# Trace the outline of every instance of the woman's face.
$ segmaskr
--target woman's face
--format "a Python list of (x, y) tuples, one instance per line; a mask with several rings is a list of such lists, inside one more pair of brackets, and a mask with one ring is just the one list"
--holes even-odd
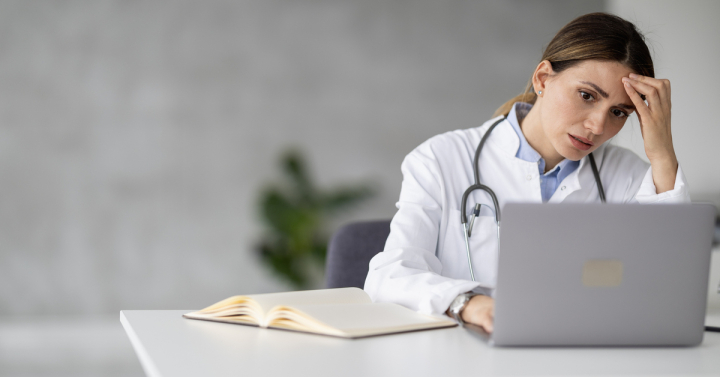
[(570, 160), (579, 160), (592, 152), (619, 132), (634, 109), (632, 102), (626, 93), (621, 79), (634, 72), (620, 63), (607, 61), (587, 60), (565, 70), (558, 74), (553, 74), (549, 63), (545, 62), (550, 69), (548, 74), (542, 80), (542, 75), (538, 76), (538, 72), (542, 73), (542, 62), (533, 80), (539, 80), (535, 87), (544, 92), (535, 104), (540, 106), (540, 121), (547, 141), (561, 156)]

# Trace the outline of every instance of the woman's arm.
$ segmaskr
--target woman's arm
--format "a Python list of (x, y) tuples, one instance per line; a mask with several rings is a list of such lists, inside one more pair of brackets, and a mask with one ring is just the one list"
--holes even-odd
[(384, 250), (371, 260), (364, 288), (374, 302), (393, 302), (427, 314), (441, 314), (445, 312), (452, 301), (458, 294), (470, 291), (478, 286), (477, 282), (449, 278), (441, 275), (443, 267), (436, 254), (443, 213), (443, 181), (440, 169), (429, 142), (426, 142), (408, 155), (402, 163), (403, 181), (399, 200), (397, 204), (398, 210), (391, 223), (391, 231)]
[[(640, 121), (641, 132), (644, 140), (645, 151), (652, 167), (652, 176), (657, 195), (674, 189), (678, 170), (678, 163), (673, 146), (671, 128), (671, 94), (670, 81), (666, 79), (657, 79), (630, 73), (629, 77), (623, 78), (625, 89), (636, 108), (637, 115)], [(645, 96), (647, 103), (641, 98), (640, 93)]]

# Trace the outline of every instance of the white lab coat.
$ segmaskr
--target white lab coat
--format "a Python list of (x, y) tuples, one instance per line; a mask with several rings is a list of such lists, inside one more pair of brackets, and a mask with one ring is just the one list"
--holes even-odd
[[(460, 293), (471, 291), (492, 295), (496, 283), (497, 267), (497, 244), (496, 229), (492, 212), (484, 207), (474, 226), (470, 244), (476, 283), (470, 279), (459, 209), (463, 192), (473, 183), (473, 156), (482, 136), (498, 117), (477, 128), (452, 131), (433, 137), (408, 154), (402, 164), (403, 181), (399, 200), (396, 205), (398, 210), (391, 223), (391, 231), (383, 252), (378, 254), (371, 260), (364, 288), (374, 302), (394, 302), (423, 313), (432, 314), (444, 313), (453, 299)], [(505, 120), (495, 128), (486, 143), (479, 161), (480, 181), (493, 189), (498, 198), (500, 207), (511, 201), (542, 202), (537, 164), (516, 158), (520, 140), (509, 121)], [(649, 165), (629, 150), (605, 143), (594, 152), (607, 201), (611, 203), (677, 203), (690, 201), (685, 178), (679, 167), (673, 190), (657, 194)], [(589, 161), (587, 157), (581, 160), (578, 168), (561, 182), (549, 202), (601, 202)], [(493, 204), (486, 192), (475, 190), (468, 199), (468, 212), (475, 203)]]

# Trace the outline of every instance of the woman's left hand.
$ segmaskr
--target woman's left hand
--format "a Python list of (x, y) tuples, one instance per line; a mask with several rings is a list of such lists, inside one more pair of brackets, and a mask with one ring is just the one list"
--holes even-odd
[[(678, 164), (673, 145), (671, 129), (671, 116), (670, 81), (666, 79), (659, 79), (633, 74), (622, 79), (624, 83), (624, 88), (635, 106), (639, 121), (646, 154), (652, 166), (653, 172), (653, 179), (658, 194), (673, 189), (676, 177)], [(640, 94), (644, 95), (647, 103), (641, 98)]]

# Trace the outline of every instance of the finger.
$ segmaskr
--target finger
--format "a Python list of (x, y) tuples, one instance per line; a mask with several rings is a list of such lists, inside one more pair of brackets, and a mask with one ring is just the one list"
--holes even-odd
[(630, 73), (629, 78), (636, 81), (649, 86), (655, 88), (659, 94), (660, 98), (664, 100), (670, 96), (670, 81), (666, 79), (658, 79), (651, 77)]
[(659, 85), (660, 85), (661, 93), (663, 93), (667, 94), (667, 98), (669, 99), (671, 94), (671, 89), (670, 80), (666, 79), (658, 79)]
[(492, 333), (494, 329), (492, 320), (488, 318), (486, 318), (486, 319), (483, 323), (482, 327), (484, 328), (486, 332), (491, 333)]
[(626, 79), (636, 91), (642, 94), (646, 94), (646, 98), (648, 106), (651, 112), (655, 114), (655, 116), (665, 116), (669, 115), (671, 105), (670, 104), (669, 95), (665, 92), (665, 88), (658, 92), (653, 86), (630, 79)]
[(664, 92), (666, 96), (665, 100), (667, 103), (668, 109), (672, 108), (671, 107), (671, 86), (670, 81), (671, 80), (663, 79), (659, 81), (661, 81), (664, 88), (663, 94)]
[(638, 93), (645, 96), (648, 103), (651, 107), (654, 105), (656, 106), (659, 105), (661, 100), (660, 93), (655, 87), (632, 79), (627, 79), (626, 82), (630, 84)]
[(661, 86), (660, 79), (652, 78), (654, 77), (645, 76), (634, 73), (630, 73), (629, 78), (658, 88)]
[(632, 86), (629, 81), (624, 82), (624, 87), (628, 95), (635, 106), (636, 107), (636, 111), (638, 115), (642, 125), (642, 119), (645, 117), (649, 117), (649, 111), (648, 107), (642, 99), (639, 94)]

